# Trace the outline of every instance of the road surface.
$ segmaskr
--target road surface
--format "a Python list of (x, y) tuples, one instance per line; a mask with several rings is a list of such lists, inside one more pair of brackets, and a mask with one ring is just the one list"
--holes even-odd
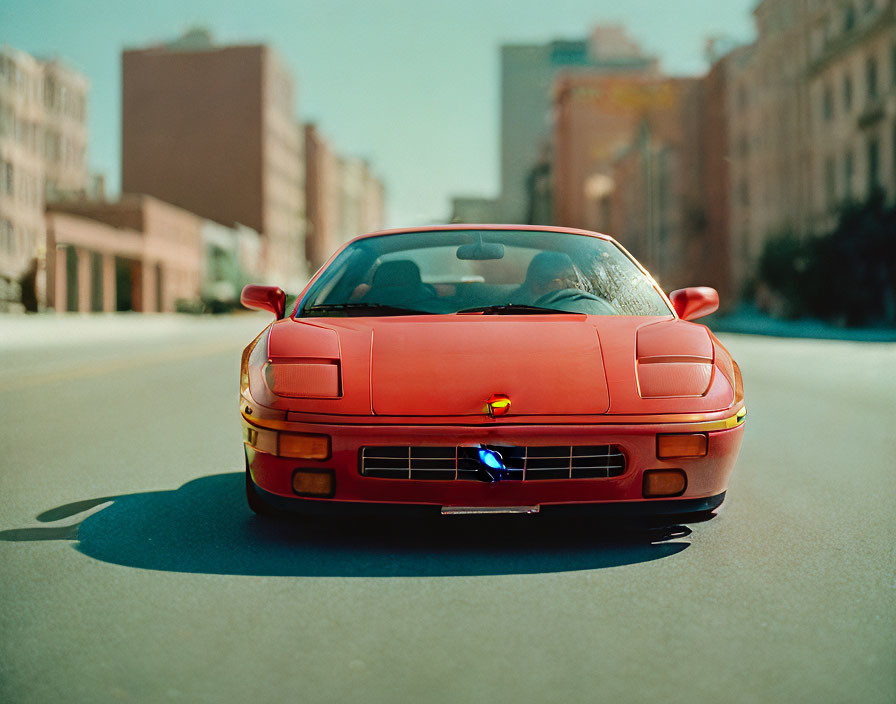
[(536, 516), (369, 523), (271, 524), (252, 517), (245, 506), (236, 394), (239, 350), (266, 321), (254, 316), (221, 319), (161, 317), (0, 319), (0, 594), (0, 702), (532, 702), (896, 702), (896, 345), (724, 336), (743, 369), (749, 411), (744, 444), (722, 515), (668, 540), (580, 523), (539, 523)]

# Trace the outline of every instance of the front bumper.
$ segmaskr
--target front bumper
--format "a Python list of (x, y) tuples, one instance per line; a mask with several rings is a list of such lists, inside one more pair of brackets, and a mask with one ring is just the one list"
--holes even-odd
[[(665, 516), (684, 516), (711, 512), (723, 504), (726, 495), (724, 491), (718, 495), (700, 498), (659, 499), (624, 502), (596, 502), (541, 505), (538, 513), (565, 518), (635, 518)], [(439, 506), (423, 504), (355, 502), (330, 500), (318, 500), (301, 497), (285, 497), (264, 491), (255, 485), (256, 494), (266, 503), (280, 511), (309, 516), (356, 518), (361, 517), (405, 518), (416, 517), (433, 517), (442, 513)]]
[[(291, 422), (270, 423), (243, 415), (243, 435), (249, 472), (261, 497), (277, 505), (289, 500), (306, 506), (313, 504), (368, 503), (431, 507), (468, 506), (472, 507), (539, 506), (544, 511), (547, 507), (604, 504), (631, 504), (630, 509), (639, 510), (638, 503), (649, 513), (671, 513), (710, 510), (721, 503), (741, 444), (743, 423), (720, 429), (720, 423), (648, 423), (561, 425), (367, 425)], [(359, 470), (359, 451), (362, 446), (429, 445), (434, 446), (479, 445), (620, 445), (626, 457), (626, 469), (620, 476), (585, 479), (506, 480), (490, 483), (472, 480), (388, 479), (362, 476)], [(259, 439), (275, 431), (327, 435), (331, 440), (330, 458), (323, 460), (292, 459), (276, 455), (276, 445)], [(708, 449), (704, 457), (663, 460), (657, 459), (656, 436), (660, 433), (690, 433), (708, 432)], [(674, 498), (644, 499), (642, 478), (646, 469), (681, 468), (688, 478), (684, 494)], [(295, 470), (308, 468), (329, 469), (334, 473), (335, 487), (331, 498), (301, 498), (294, 493), (291, 479)]]

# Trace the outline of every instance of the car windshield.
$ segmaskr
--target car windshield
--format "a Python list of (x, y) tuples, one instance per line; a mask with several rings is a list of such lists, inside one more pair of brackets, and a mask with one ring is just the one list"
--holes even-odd
[(361, 239), (347, 246), (319, 276), (302, 301), (297, 313), (298, 317), (477, 313), (491, 314), (579, 313), (592, 315), (663, 316), (672, 314), (655, 284), (616, 243), (598, 237), (556, 232), (497, 230), (454, 230), (389, 234)]

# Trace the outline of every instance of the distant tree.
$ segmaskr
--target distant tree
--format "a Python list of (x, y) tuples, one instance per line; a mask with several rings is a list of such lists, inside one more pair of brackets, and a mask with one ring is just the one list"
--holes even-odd
[(784, 309), (791, 316), (814, 316), (850, 326), (873, 325), (896, 325), (896, 206), (888, 205), (883, 194), (878, 191), (863, 203), (846, 205), (841, 211), (836, 228), (826, 235), (800, 240), (788, 232), (767, 242), (758, 263), (757, 278), (785, 302)]
[(24, 309), (28, 312), (36, 312), (38, 309), (37, 286), (36, 288), (38, 266), (38, 262), (36, 258), (31, 260), (28, 268), (19, 281), (21, 290), (21, 299)]
[(780, 308), (787, 317), (796, 317), (804, 313), (805, 305), (803, 298), (803, 280), (807, 264), (807, 246), (791, 231), (787, 231), (767, 240), (758, 262), (756, 279), (777, 295), (781, 302)]

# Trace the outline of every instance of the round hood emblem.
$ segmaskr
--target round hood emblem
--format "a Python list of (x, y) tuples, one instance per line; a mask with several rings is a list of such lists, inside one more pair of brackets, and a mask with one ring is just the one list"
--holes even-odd
[(511, 406), (511, 400), (506, 394), (494, 394), (486, 401), (486, 405), (483, 410), (491, 417), (505, 415), (508, 413)]

